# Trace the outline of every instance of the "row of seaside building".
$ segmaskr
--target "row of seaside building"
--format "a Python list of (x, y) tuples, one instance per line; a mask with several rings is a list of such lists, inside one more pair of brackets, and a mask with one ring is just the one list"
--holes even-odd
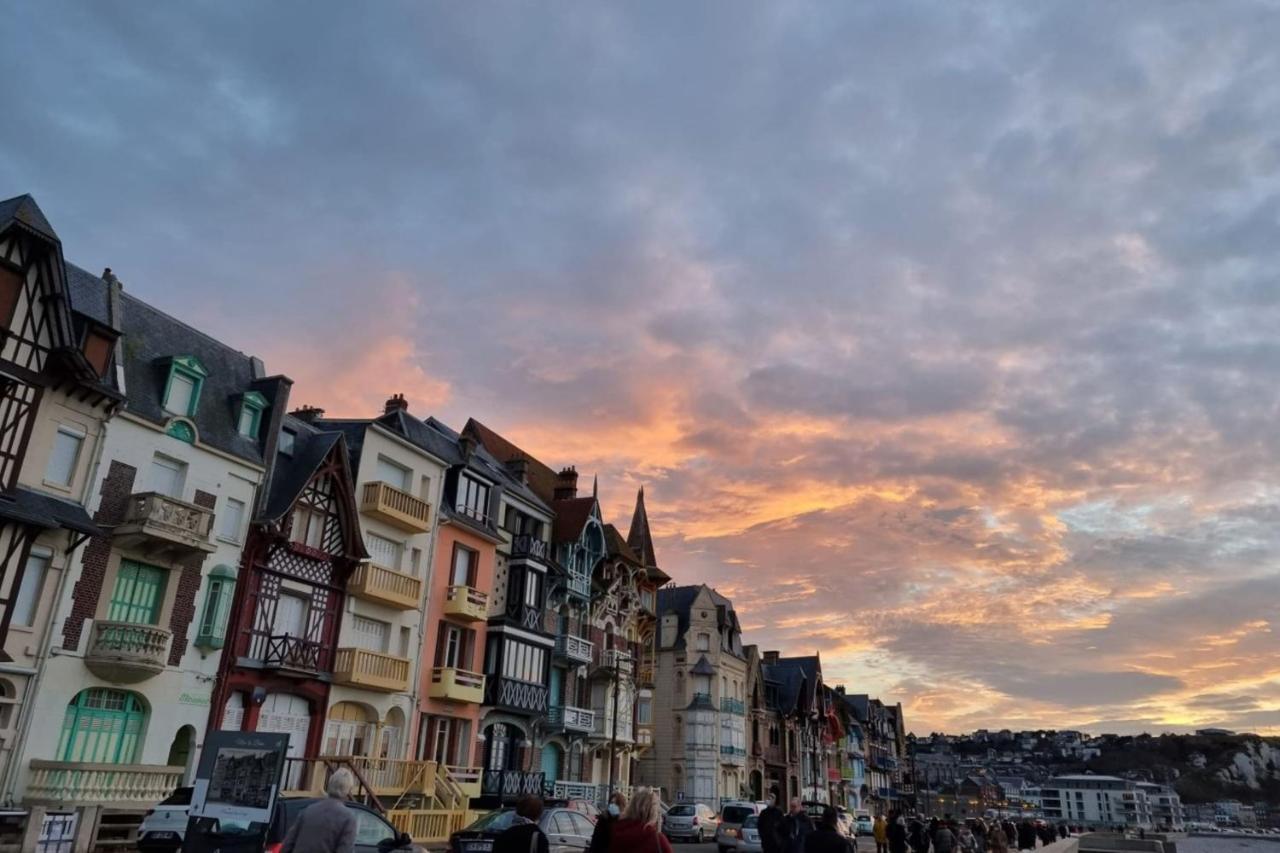
[(610, 786), (659, 785), (669, 801), (799, 796), (863, 809), (890, 808), (910, 794), (901, 708), (824, 684), (818, 656), (787, 658), (746, 645), (731, 601), (705, 585), (674, 586), (655, 555), (642, 489), (629, 520), (620, 528), (603, 518), (595, 487), (581, 489), (575, 469), (554, 470), (475, 419), (458, 429), (415, 413), (400, 394), (366, 418), (340, 419), (291, 403), (288, 377), (130, 295), (109, 269), (97, 276), (66, 262), (58, 236), (30, 195), (0, 204), (0, 800), (69, 809), (83, 803), (142, 809), (191, 777), (206, 731), (225, 729), (288, 733), (287, 789), (311, 790), (320, 772), (345, 762), (397, 823), (421, 839), (442, 837), (472, 810), (534, 792), (600, 799)]

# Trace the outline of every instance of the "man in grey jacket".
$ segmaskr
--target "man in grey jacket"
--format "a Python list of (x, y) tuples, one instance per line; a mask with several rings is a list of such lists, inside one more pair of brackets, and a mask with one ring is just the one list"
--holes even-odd
[(340, 768), (333, 773), (328, 782), (326, 799), (315, 803), (303, 810), (298, 819), (289, 830), (283, 844), (281, 853), (353, 853), (357, 826), (355, 815), (345, 804), (355, 783), (354, 775), (347, 768)]

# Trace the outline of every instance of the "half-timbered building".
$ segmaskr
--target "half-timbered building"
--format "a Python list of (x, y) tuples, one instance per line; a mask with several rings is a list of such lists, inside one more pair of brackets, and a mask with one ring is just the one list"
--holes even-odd
[[(367, 556), (363, 543), (349, 455), (342, 432), (319, 429), (294, 416), (287, 416), (272, 440), (274, 462), (245, 543), (213, 699), (210, 726), (215, 729), (288, 733), (290, 759), (314, 758), (321, 753), (325, 715), (335, 677), (342, 614), (352, 575)], [(295, 787), (303, 781), (301, 762), (292, 762), (284, 784)]]
[(33, 199), (28, 194), (0, 202), (0, 656), (5, 664), (0, 679), (0, 775), (10, 798), (19, 782), (14, 749), (32, 724), (34, 679), (51, 626), (50, 610), (78, 548), (86, 537), (103, 533), (85, 511), (105, 423), (118, 408), (121, 397), (109, 379), (116, 359), (117, 331), (98, 314), (77, 309), (71, 298), (71, 287), (59, 237)]

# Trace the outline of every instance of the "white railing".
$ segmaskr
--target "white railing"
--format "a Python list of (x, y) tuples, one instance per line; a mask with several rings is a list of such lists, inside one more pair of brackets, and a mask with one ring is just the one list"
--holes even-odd
[(98, 804), (151, 806), (168, 795), (181, 784), (184, 768), (169, 766), (68, 762), (33, 759), (30, 763), (31, 774), (24, 799), (32, 803), (64, 805)]
[(591, 662), (593, 654), (593, 642), (573, 635), (561, 635), (556, 638), (556, 650), (559, 655), (567, 659), (580, 663), (587, 664)]

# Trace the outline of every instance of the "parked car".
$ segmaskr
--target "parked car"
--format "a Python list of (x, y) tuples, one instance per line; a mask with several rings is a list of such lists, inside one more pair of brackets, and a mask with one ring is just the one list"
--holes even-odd
[(717, 813), (709, 806), (703, 803), (678, 803), (670, 807), (663, 821), (663, 833), (671, 840), (685, 839), (702, 843), (715, 836), (719, 823)]
[(193, 788), (187, 786), (177, 788), (167, 797), (146, 812), (138, 830), (137, 848), (142, 853), (174, 853), (182, 848), (187, 825)]
[(737, 853), (763, 853), (763, 848), (758, 826), (758, 815), (752, 814), (745, 819), (741, 828), (741, 834), (737, 843)]
[[(589, 847), (596, 821), (580, 809), (562, 805), (545, 808), (539, 822), (539, 827), (547, 836), (551, 853), (579, 853)], [(491, 853), (495, 838), (512, 825), (515, 814), (514, 808), (504, 808), (487, 813), (468, 826), (452, 835), (449, 842), (449, 850), (453, 853)]]
[(748, 816), (758, 815), (766, 807), (768, 803), (744, 801), (727, 802), (722, 806), (720, 814), (720, 822), (717, 828), (715, 838), (720, 853), (726, 853), (730, 850), (737, 848), (741, 835), (741, 826)]
[(874, 825), (871, 816), (867, 814), (856, 814), (855, 821), (856, 831), (858, 835), (864, 835), (869, 836), (873, 834)]
[[(422, 848), (414, 844), (408, 835), (399, 831), (381, 815), (371, 808), (357, 802), (347, 801), (343, 804), (355, 813), (356, 823), (355, 853), (390, 853), (394, 851), (408, 853), (426, 853)], [(279, 853), (289, 829), (296, 822), (305, 808), (324, 799), (316, 797), (290, 797), (277, 800), (271, 824), (268, 829), (266, 853)]]

